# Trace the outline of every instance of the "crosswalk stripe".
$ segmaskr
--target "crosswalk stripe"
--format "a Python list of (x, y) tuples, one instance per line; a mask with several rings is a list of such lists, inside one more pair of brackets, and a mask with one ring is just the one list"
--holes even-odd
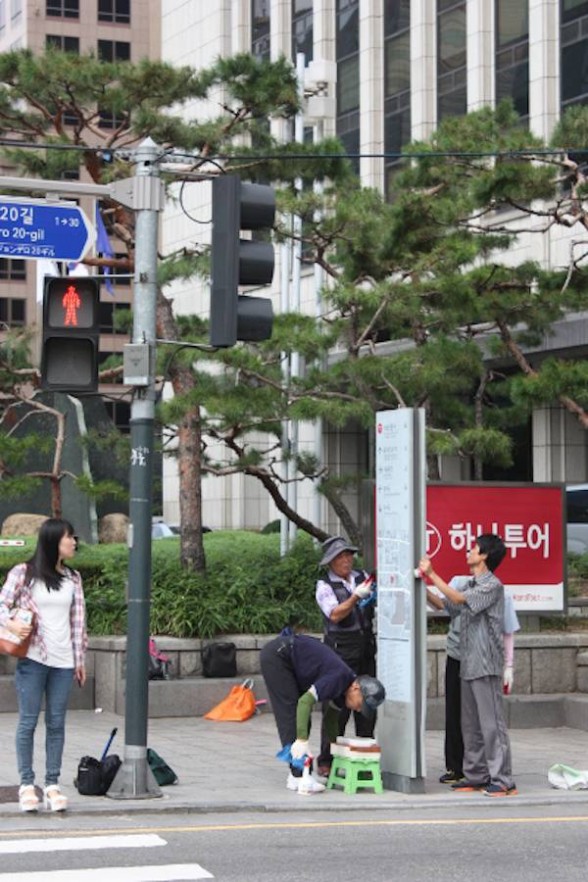
[(4, 841), (0, 842), (0, 854), (4, 855), (22, 853), (68, 851), (79, 850), (90, 850), (124, 848), (147, 848), (167, 845), (166, 839), (154, 834), (139, 835), (92, 836), (56, 839), (36, 839)]
[[(10, 882), (112, 882), (112, 879), (124, 879), (124, 882), (193, 882), (204, 879), (214, 879), (213, 875), (197, 864), (171, 864), (159, 866), (131, 867), (127, 866), (95, 869), (77, 869), (67, 870), (61, 869), (53, 871), (13, 873), (9, 874)], [(0, 879), (5, 875), (0, 873)]]

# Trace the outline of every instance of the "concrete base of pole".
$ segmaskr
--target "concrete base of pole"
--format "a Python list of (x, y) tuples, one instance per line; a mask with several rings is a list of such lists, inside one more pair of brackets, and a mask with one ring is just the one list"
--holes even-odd
[(125, 745), (125, 757), (106, 796), (115, 799), (142, 799), (162, 797), (162, 792), (153, 775), (146, 759), (146, 748), (140, 747)]
[(383, 785), (386, 790), (391, 790), (407, 794), (421, 794), (425, 793), (425, 777), (419, 777), (412, 778), (404, 775), (382, 771), (382, 779)]

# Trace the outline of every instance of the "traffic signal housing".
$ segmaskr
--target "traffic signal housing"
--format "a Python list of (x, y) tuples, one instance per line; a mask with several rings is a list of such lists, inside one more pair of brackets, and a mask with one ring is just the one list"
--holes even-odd
[(275, 215), (275, 192), (270, 186), (243, 182), (237, 175), (223, 175), (214, 179), (212, 185), (212, 213), (210, 345), (220, 348), (234, 346), (237, 341), (261, 341), (271, 337), (273, 320), (271, 299), (239, 295), (239, 286), (257, 286), (271, 284), (274, 268), (274, 249), (271, 242), (240, 239), (240, 231), (269, 229), (273, 226)]
[(41, 387), (47, 391), (80, 392), (95, 392), (98, 386), (100, 281), (90, 277), (50, 277), (45, 280), (43, 304), (43, 331), (41, 369)]

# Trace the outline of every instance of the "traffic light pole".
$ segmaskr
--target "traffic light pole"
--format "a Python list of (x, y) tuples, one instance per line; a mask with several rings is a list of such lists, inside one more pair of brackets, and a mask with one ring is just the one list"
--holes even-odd
[(136, 226), (133, 312), (133, 346), (135, 353), (144, 349), (147, 370), (145, 378), (136, 386), (131, 411), (129, 578), (128, 583), (128, 621), (126, 665), (125, 744), (123, 762), (107, 795), (115, 799), (131, 799), (157, 797), (162, 795), (147, 763), (148, 675), (148, 648), (150, 627), (152, 490), (155, 398), (154, 367), (156, 332), (158, 214), (163, 207), (162, 183), (159, 179), (158, 151), (154, 142), (148, 138), (137, 148), (134, 184), (135, 194)]

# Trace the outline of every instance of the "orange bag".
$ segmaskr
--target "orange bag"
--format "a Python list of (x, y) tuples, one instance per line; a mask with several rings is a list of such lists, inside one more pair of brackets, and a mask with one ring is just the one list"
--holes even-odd
[(249, 679), (240, 684), (232, 687), (228, 695), (205, 715), (205, 719), (217, 721), (243, 721), (248, 719), (255, 713), (256, 707), (256, 703), (255, 696), (252, 690), (253, 681)]

